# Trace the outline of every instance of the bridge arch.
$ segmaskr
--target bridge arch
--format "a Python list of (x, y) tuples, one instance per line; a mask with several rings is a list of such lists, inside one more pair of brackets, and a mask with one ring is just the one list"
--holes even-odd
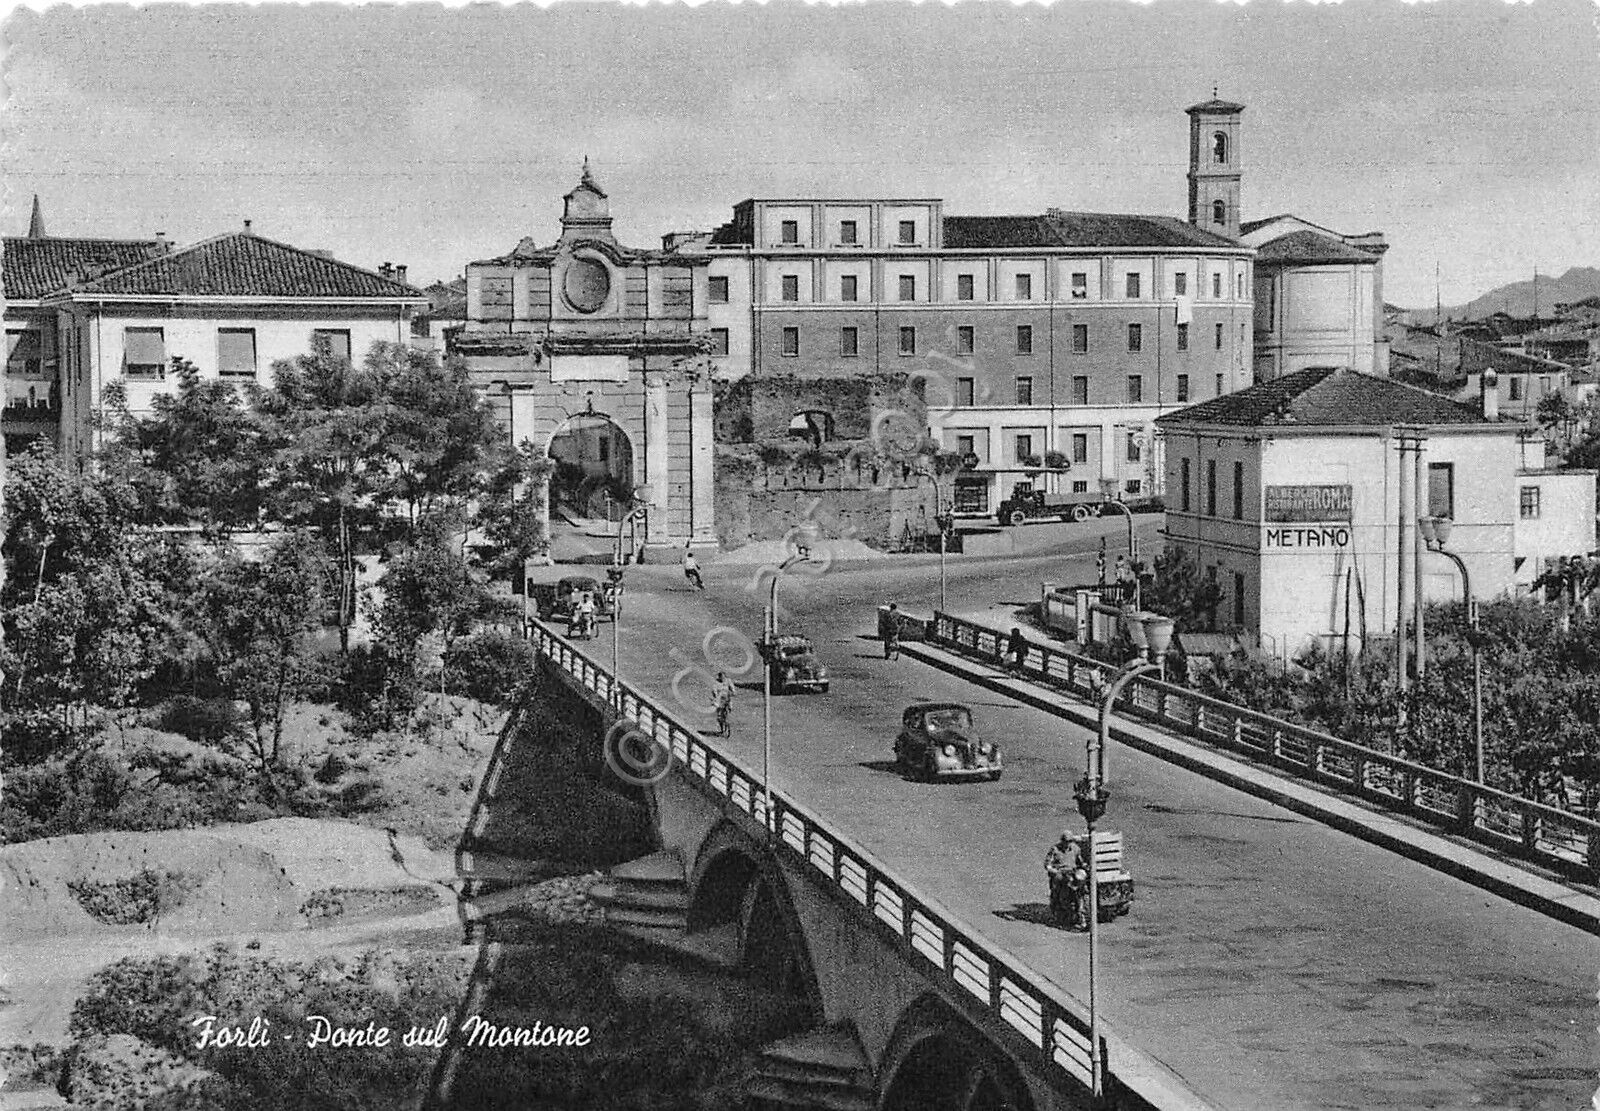
[(821, 990), (802, 927), (784, 878), (769, 851), (729, 821), (717, 824), (702, 844), (689, 877), (688, 932), (727, 931), (734, 937), (740, 966), (751, 979), (802, 1002), (812, 1022), (821, 1022), (824, 1012)]
[(997, 1048), (989, 1038), (948, 1003), (931, 993), (918, 999), (902, 1014), (879, 1066), (883, 1111), (1035, 1111), (1036, 1105), (1020, 1067)]

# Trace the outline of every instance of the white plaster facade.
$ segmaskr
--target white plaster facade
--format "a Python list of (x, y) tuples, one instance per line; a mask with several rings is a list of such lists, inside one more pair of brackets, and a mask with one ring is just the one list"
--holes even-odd
[[(1166, 533), (1169, 543), (1187, 549), (1204, 575), (1215, 577), (1224, 595), (1216, 626), (1257, 636), (1263, 649), (1291, 658), (1313, 644), (1392, 634), (1405, 596), (1414, 599), (1419, 547), (1423, 596), (1431, 602), (1461, 598), (1459, 575), (1449, 558), (1426, 550), (1415, 537), (1417, 515), (1450, 516), (1455, 523), (1448, 545), (1469, 567), (1474, 595), (1481, 600), (1514, 593), (1539, 573), (1543, 559), (1592, 551), (1595, 544), (1595, 473), (1543, 471), (1543, 445), (1514, 423), (1458, 418), (1461, 423), (1409, 426), (1385, 422), (1379, 403), (1369, 421), (1289, 427), (1282, 424), (1244, 427), (1181, 412), (1163, 421), (1167, 483)], [(1311, 520), (1283, 520), (1284, 512), (1268, 512), (1268, 500), (1281, 503), (1290, 489), (1342, 489), (1347, 503)], [(1540, 489), (1541, 512), (1531, 518), (1521, 512), (1524, 487)], [(1421, 441), (1419, 488), (1416, 455), (1400, 455), (1401, 438)], [(1402, 502), (1409, 555), (1401, 572)]]

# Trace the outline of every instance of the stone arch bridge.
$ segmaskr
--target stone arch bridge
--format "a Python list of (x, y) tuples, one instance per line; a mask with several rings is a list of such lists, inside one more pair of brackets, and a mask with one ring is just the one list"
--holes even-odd
[[(752, 1108), (825, 1108), (847, 1111), (1053, 1111), (1091, 1107), (1088, 1020), (1081, 1006), (880, 866), (868, 851), (827, 826), (795, 800), (773, 793), (769, 809), (757, 776), (743, 769), (655, 704), (620, 683), (541, 624), (532, 631), (547, 675), (600, 716), (615, 738), (631, 725), (637, 739), (673, 754), (669, 771), (644, 789), (656, 851), (616, 867), (595, 893), (621, 928), (706, 955), (800, 1001), (807, 1028), (766, 1045), (747, 1087)], [(1102, 1028), (1107, 1109), (1203, 1108), (1176, 1078)]]

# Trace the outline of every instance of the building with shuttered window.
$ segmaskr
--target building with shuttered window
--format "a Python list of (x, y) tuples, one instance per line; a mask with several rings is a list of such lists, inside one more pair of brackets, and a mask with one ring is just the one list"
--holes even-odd
[(64, 284), (41, 297), (38, 304), (53, 320), (61, 412), (61, 448), (82, 462), (95, 447), (108, 384), (121, 383), (131, 412), (147, 412), (154, 397), (174, 388), (170, 362), (179, 356), (195, 365), (201, 377), (269, 385), (272, 363), (306, 354), (324, 344), (337, 356), (360, 360), (375, 342), (410, 343), (412, 315), (429, 304), (425, 296), (404, 282), (404, 269), (374, 272), (253, 234), (247, 221), (245, 229), (182, 248), (160, 250), (149, 257), (103, 271), (80, 271), (66, 276)]

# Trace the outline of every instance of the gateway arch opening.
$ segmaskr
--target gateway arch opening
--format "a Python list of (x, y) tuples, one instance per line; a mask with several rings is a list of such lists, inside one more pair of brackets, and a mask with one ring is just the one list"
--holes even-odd
[(631, 442), (621, 427), (607, 417), (597, 414), (581, 414), (568, 419), (552, 437), (546, 454), (556, 464), (550, 480), (551, 504), (561, 506), (578, 516), (592, 518), (611, 518), (630, 502), (636, 485)]

